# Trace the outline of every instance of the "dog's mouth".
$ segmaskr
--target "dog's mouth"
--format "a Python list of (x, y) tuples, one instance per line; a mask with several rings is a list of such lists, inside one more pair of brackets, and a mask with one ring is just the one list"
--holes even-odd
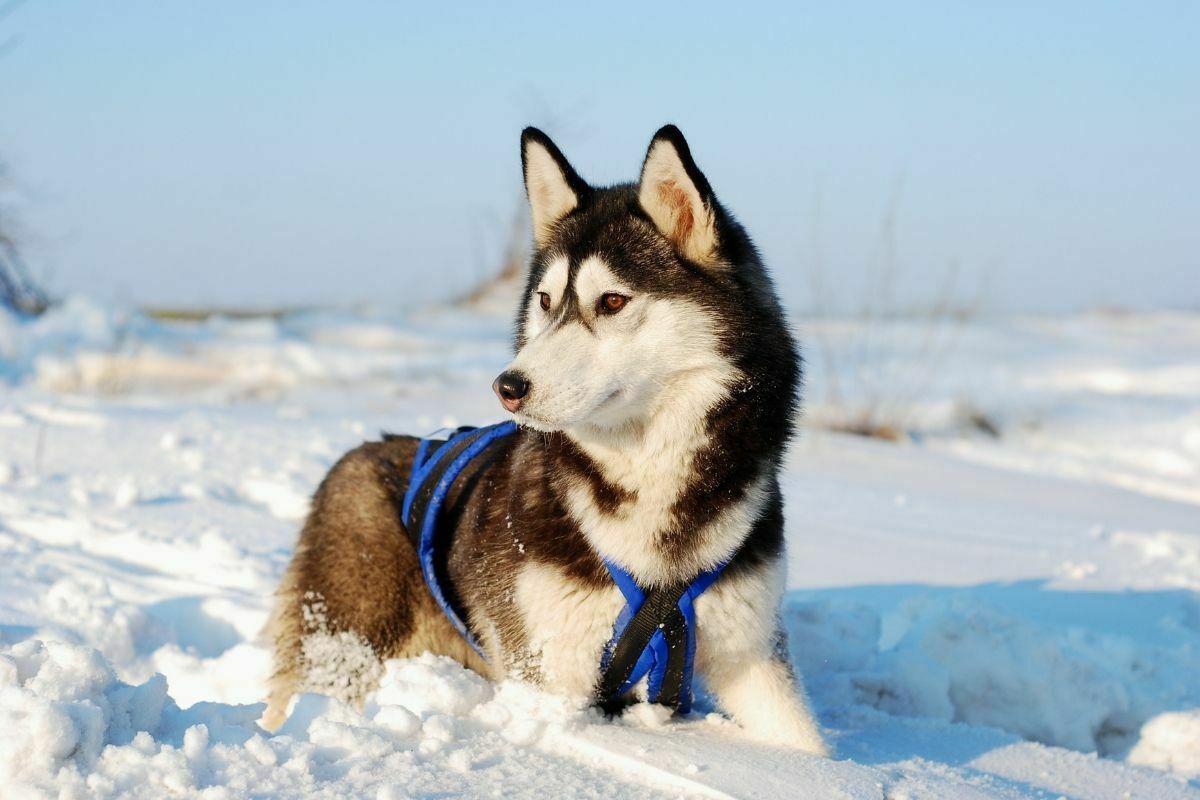
[(562, 426), (548, 422), (532, 414), (522, 411), (513, 412), (514, 419), (522, 426), (545, 432), (555, 432), (561, 430)]
[(624, 393), (624, 388), (615, 388), (606, 395), (587, 412), (579, 415), (571, 415), (564, 419), (550, 420), (534, 412), (523, 409), (514, 412), (514, 417), (521, 425), (545, 432), (556, 432), (566, 430), (593, 421), (596, 415), (612, 408)]

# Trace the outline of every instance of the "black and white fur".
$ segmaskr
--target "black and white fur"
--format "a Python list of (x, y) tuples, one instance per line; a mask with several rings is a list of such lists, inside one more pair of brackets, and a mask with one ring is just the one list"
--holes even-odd
[(728, 558), (727, 570), (697, 602), (697, 673), (719, 704), (758, 739), (824, 756), (829, 752), (787, 656), (778, 610), (785, 584), (783, 504), (777, 477), (798, 404), (799, 357), (769, 278), (745, 230), (721, 206), (678, 129), (668, 125), (653, 136), (638, 183), (599, 188), (583, 181), (548, 137), (532, 127), (522, 134), (522, 159), (536, 246), (516, 323), (516, 355), (495, 387), (522, 427), (460, 481), (450, 503), (451, 540), (446, 567), (455, 601), (491, 663), (479, 659), (448, 624), (428, 593), (398, 513), (417, 440), (405, 436), (365, 444), (340, 460), (318, 490), (271, 622), (276, 641), (276, 668), (266, 723), (278, 726), (293, 692), (323, 691), (359, 702), (378, 677), (378, 659), (438, 651), (496, 679), (517, 677), (567, 695), (590, 697), (598, 681), (600, 656), (624, 602), (600, 559), (617, 561), (645, 587), (684, 581)]

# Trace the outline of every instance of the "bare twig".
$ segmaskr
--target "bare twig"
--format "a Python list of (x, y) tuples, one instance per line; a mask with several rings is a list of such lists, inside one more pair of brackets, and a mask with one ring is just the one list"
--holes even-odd
[[(854, 327), (854, 340), (839, 347), (832, 341), (838, 330), (817, 328), (808, 339), (822, 358), (826, 385), (822, 388), (826, 403), (838, 411), (819, 423), (832, 429), (889, 440), (908, 439), (920, 422), (915, 416), (918, 404), (945, 369), (959, 342), (963, 323), (976, 314), (982, 303), (982, 292), (964, 304), (956, 304), (960, 272), (958, 263), (951, 263), (944, 272), (929, 305), (911, 317), (921, 328), (914, 353), (920, 366), (898, 373), (884, 357), (888, 332), (882, 328), (902, 314), (894, 293), (902, 275), (897, 238), (899, 214), (904, 182), (902, 176), (895, 182), (864, 271), (866, 283), (861, 290), (862, 302), (845, 310), (833, 302), (825, 278), (826, 267), (820, 247), (821, 208), (819, 197), (812, 215), (814, 250), (808, 269), (817, 313), (830, 317), (842, 310)], [(994, 436), (998, 433), (994, 423), (978, 412), (973, 412), (971, 426)], [(849, 397), (844, 388), (848, 380), (856, 387), (856, 398)]]
[(47, 295), (30, 277), (14, 243), (0, 229), (0, 307), (5, 307), (22, 314), (37, 315), (45, 311), (50, 305)]

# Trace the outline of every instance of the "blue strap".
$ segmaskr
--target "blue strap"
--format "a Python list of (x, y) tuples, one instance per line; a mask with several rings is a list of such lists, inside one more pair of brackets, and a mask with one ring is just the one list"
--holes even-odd
[[(512, 434), (518, 428), (515, 422), (507, 421), (480, 429), (461, 428), (431, 453), (430, 449), (435, 440), (422, 440), (414, 460), (414, 466), (402, 507), (403, 517), (407, 524), (414, 504), (420, 492), (429, 490), (427, 484), (431, 477), (437, 478), (421, 518), (417, 552), (424, 579), (433, 597), (456, 628), (486, 661), (486, 655), (445, 595), (437, 570), (437, 523), (439, 514), (451, 487), (468, 464), (496, 440)], [(465, 443), (462, 448), (448, 465), (441, 462)], [(439, 475), (434, 475), (439, 469), (443, 469)]]
[(683, 614), (687, 627), (685, 670), (681, 695), (680, 712), (685, 714), (690, 710), (692, 699), (692, 683), (696, 645), (694, 604), (696, 599), (715, 582), (729, 562), (722, 562), (713, 568), (698, 575), (680, 598), (679, 606)]
[[(696, 642), (695, 601), (720, 575), (728, 563), (724, 562), (698, 575), (681, 593), (677, 605), (683, 616), (686, 631), (684, 672), (679, 694), (679, 712), (689, 712), (693, 698), (692, 687)], [(638, 657), (634, 667), (617, 694), (625, 694), (644, 678), (648, 681), (648, 700), (658, 703), (670, 653), (668, 640), (661, 629), (654, 633)], [(605, 559), (604, 564), (627, 602), (616, 620), (613, 636), (605, 652), (605, 660), (609, 659), (633, 617), (646, 601), (646, 593), (637, 583), (632, 575), (615, 562)]]
[[(433, 597), (451, 622), (480, 656), (487, 660), (487, 656), (447, 598), (437, 571), (437, 525), (439, 514), (453, 484), (470, 462), (482, 453), (494, 442), (515, 432), (516, 422), (508, 421), (483, 428), (459, 427), (447, 440), (423, 439), (418, 446), (402, 508), (403, 519), (416, 540), (417, 552), (424, 579)], [(680, 593), (675, 604), (683, 618), (685, 657), (678, 697), (678, 711), (686, 714), (691, 708), (693, 668), (696, 645), (695, 601), (721, 574), (728, 562), (724, 562), (700, 574), (681, 590), (677, 583), (673, 591)], [(637, 657), (635, 665), (615, 696), (603, 700), (615, 700), (646, 678), (650, 702), (659, 702), (670, 659), (670, 644), (664, 632), (664, 620), (658, 620), (659, 625)], [(601, 665), (602, 673), (608, 668), (617, 643), (626, 632), (630, 622), (647, 601), (648, 592), (642, 589), (630, 573), (606, 558), (603, 563), (626, 601), (614, 625), (614, 634), (605, 651)], [(659, 596), (658, 603), (669, 606), (670, 598)], [(415, 504), (420, 519), (412, 519)], [(425, 505), (419, 508), (418, 497)]]

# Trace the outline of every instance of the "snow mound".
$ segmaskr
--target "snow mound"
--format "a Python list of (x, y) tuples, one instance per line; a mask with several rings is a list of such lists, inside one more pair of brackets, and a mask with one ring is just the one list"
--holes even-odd
[(107, 745), (129, 746), (141, 733), (160, 728), (167, 702), (166, 680), (158, 675), (138, 687), (120, 683), (103, 657), (94, 649), (51, 641), (26, 640), (0, 652), (0, 728), (7, 732), (0, 740), (0, 784), (33, 792), (55, 793), (55, 782), (78, 794), (99, 787), (83, 778), (88, 773), (104, 775), (109, 769)]
[(431, 656), (388, 663), (380, 689), (370, 697), (362, 713), (327, 697), (306, 694), (295, 699), (289, 720), (275, 737), (255, 724), (264, 706), (200, 703), (182, 711), (169, 695), (166, 679), (159, 674), (136, 686), (121, 682), (100, 653), (88, 647), (54, 641), (29, 640), (0, 647), (0, 781), (8, 797), (109, 798), (305, 796), (325, 788), (340, 796), (402, 797), (444, 793), (500, 796), (512, 782), (510, 762), (518, 764), (525, 789), (556, 797), (567, 787), (593, 783), (611, 797), (656, 797), (653, 788), (625, 782), (578, 760), (532, 749), (550, 730), (567, 731), (586, 724), (593, 712), (518, 684), (493, 685), (449, 659)]
[[(927, 718), (997, 728), (1029, 740), (1104, 755), (1120, 755), (1129, 748), (1143, 722), (1162, 710), (1200, 701), (1200, 689), (1191, 677), (1197, 659), (1189, 643), (1174, 649), (1136, 644), (1120, 636), (1058, 628), (1011, 616), (981, 601), (963, 597), (940, 599), (912, 597), (888, 621), (886, 637), (879, 613), (864, 605), (826, 601), (790, 604), (784, 609), (794, 660), (810, 678), (817, 703), (830, 710), (861, 704), (893, 715)], [(1154, 736), (1153, 721), (1141, 734)], [(1142, 763), (1155, 763), (1148, 754)]]
[(255, 724), (263, 706), (237, 706), (204, 702), (182, 711), (168, 695), (167, 679), (158, 674), (136, 687), (118, 680), (108, 662), (93, 648), (54, 641), (27, 640), (11, 646), (0, 645), (0, 731), (0, 783), (11, 796), (74, 798), (196, 796), (212, 784), (228, 784), (228, 788), (205, 796), (238, 796), (257, 786), (296, 784), (271, 773), (279, 760)]
[(865, 681), (864, 689), (880, 692), (876, 706), (888, 711), (999, 727), (1028, 739), (1084, 751), (1111, 751), (1101, 739), (1110, 731), (1121, 732), (1121, 719), (1130, 715), (1134, 692), (1133, 671), (1123, 658), (1132, 655), (1105, 651), (1105, 643), (1087, 637), (1057, 636), (1030, 623), (987, 609), (959, 603), (941, 607), (913, 609), (911, 628), (881, 662), (884, 669), (878, 689)]
[(1153, 718), (1142, 727), (1140, 739), (1129, 754), (1128, 759), (1131, 763), (1168, 770), (1189, 778), (1200, 778), (1200, 708), (1187, 711), (1163, 713)]

